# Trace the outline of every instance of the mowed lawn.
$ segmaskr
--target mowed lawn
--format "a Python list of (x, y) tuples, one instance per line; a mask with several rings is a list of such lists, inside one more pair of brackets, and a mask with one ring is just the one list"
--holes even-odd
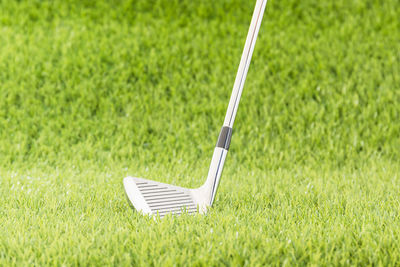
[(203, 183), (228, 103), (255, 2), (246, 0), (193, 0), (27, 1), (0, 0), (0, 266), (93, 265), (177, 266), (348, 265), (400, 265), (400, 1), (354, 0), (320, 1), (269, 0), (235, 123), (231, 147), (214, 205), (207, 215), (186, 215), (155, 220), (133, 212), (126, 200), (122, 180), (128, 174), (186, 187), (197, 187)]

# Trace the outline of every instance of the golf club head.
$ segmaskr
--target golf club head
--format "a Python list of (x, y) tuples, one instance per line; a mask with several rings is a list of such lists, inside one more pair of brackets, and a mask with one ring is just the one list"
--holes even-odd
[(207, 179), (205, 183), (201, 187), (194, 189), (190, 189), (136, 177), (128, 177), (124, 178), (123, 183), (128, 200), (134, 209), (145, 214), (156, 215), (163, 217), (169, 213), (178, 215), (182, 213), (200, 213), (204, 214), (213, 203), (218, 186), (227, 152), (226, 148), (216, 147), (213, 154)]
[(127, 197), (134, 209), (145, 214), (156, 215), (163, 217), (168, 214), (174, 214), (178, 215), (182, 213), (187, 213), (191, 214), (196, 212), (203, 213), (206, 211), (206, 206), (199, 196), (199, 189), (189, 189), (162, 183), (140, 178), (130, 177), (126, 177), (123, 182)]

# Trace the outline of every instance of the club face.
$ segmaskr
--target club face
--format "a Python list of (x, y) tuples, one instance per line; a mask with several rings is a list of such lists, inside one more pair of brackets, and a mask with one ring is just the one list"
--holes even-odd
[(130, 177), (126, 177), (124, 180), (124, 188), (129, 201), (136, 210), (145, 214), (156, 215), (163, 217), (168, 214), (174, 214), (178, 215), (182, 213), (194, 213), (198, 212), (198, 205), (196, 202), (191, 189), (184, 188), (162, 183), (140, 178)]

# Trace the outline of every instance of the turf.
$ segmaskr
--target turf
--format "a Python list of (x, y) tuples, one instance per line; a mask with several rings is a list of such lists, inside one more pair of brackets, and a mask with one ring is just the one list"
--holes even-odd
[(146, 265), (158, 266), (181, 265), (209, 266), (230, 265), (400, 265), (400, 120), (400, 5), (398, 0), (303, 1), (271, 0), (268, 4), (237, 117), (230, 151), (214, 206), (206, 216), (190, 215), (153, 220), (133, 212), (125, 199), (121, 178), (131, 175), (188, 187), (197, 187), (205, 180), (211, 155), (223, 120), (255, 1), (235, 0), (207, 1), (203, 0), (113, 1), (0, 1), (0, 266), (49, 265)]

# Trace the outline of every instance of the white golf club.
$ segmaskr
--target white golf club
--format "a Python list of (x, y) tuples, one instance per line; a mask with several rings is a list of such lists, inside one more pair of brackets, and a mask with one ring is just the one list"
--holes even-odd
[(267, 0), (257, 0), (242, 56), (235, 81), (224, 123), (219, 136), (212, 158), (206, 182), (201, 187), (194, 189), (189, 189), (140, 178), (130, 177), (126, 177), (123, 181), (127, 197), (135, 209), (145, 214), (158, 214), (162, 217), (169, 213), (175, 214), (179, 214), (183, 212), (192, 213), (196, 212), (205, 213), (208, 207), (212, 205), (216, 194), (232, 135), (232, 129), (249, 67), (266, 5)]

